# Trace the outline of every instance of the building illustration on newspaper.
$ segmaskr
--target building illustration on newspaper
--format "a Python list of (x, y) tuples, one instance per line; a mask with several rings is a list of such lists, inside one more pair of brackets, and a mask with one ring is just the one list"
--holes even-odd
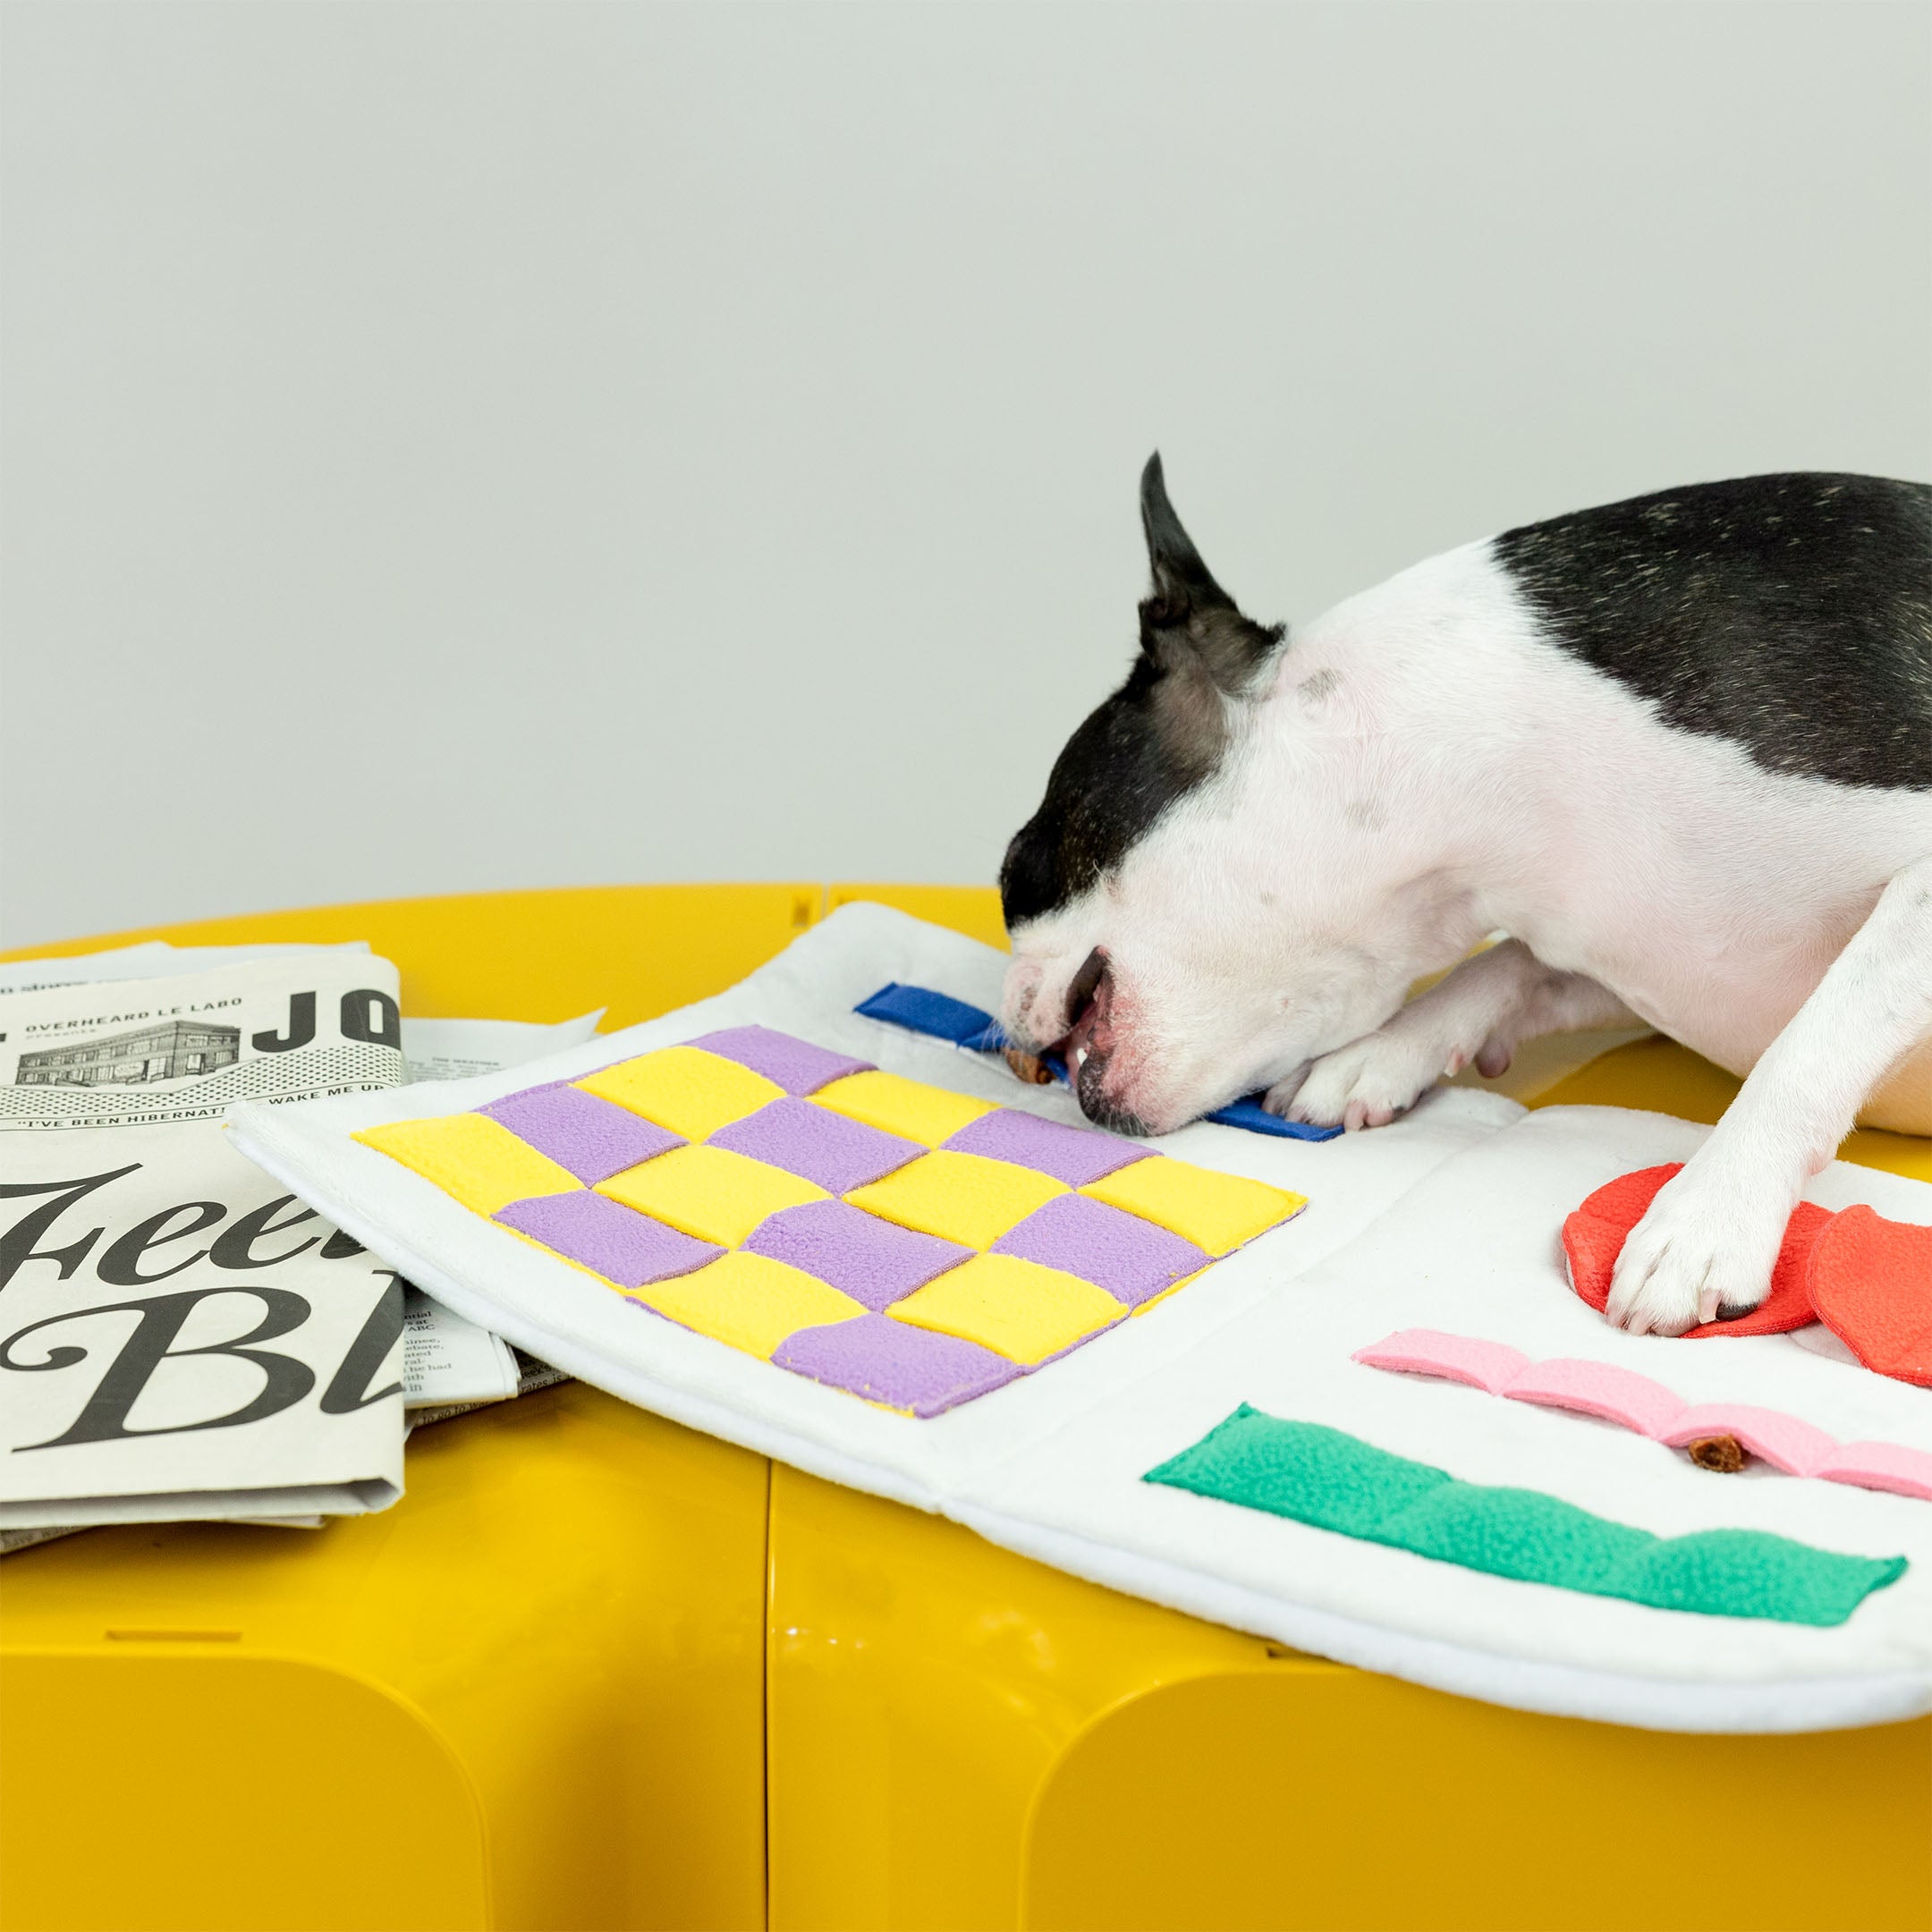
[(131, 1085), (201, 1075), (234, 1063), (240, 1057), (240, 1029), (186, 1020), (170, 1020), (104, 1038), (81, 1041), (20, 1055), (15, 1075), (15, 1085)]

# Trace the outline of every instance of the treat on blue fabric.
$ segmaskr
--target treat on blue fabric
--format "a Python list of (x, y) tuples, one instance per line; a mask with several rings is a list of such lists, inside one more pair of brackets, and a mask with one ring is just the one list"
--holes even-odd
[[(891, 982), (854, 1008), (857, 1013), (950, 1043), (963, 1049), (1005, 1055), (1018, 1077), (1030, 1083), (1040, 1083), (1038, 1070), (1045, 1069), (1063, 1083), (1072, 1084), (1067, 1063), (1057, 1054), (1019, 1055), (991, 1013), (935, 990)], [(1290, 1121), (1267, 1112), (1258, 1095), (1241, 1097), (1203, 1117), (1210, 1123), (1275, 1137), (1320, 1142), (1338, 1137), (1343, 1129)]]

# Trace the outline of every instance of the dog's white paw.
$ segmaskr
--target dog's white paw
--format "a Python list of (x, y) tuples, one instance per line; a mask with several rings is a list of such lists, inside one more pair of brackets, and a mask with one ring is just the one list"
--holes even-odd
[(1350, 1130), (1386, 1125), (1417, 1099), (1444, 1070), (1440, 1052), (1428, 1042), (1385, 1029), (1317, 1059), (1304, 1073), (1269, 1090), (1263, 1102), (1268, 1110), (1302, 1123), (1323, 1126), (1342, 1125)]
[(1661, 1189), (1648, 1212), (1626, 1239), (1615, 1268), (1606, 1318), (1632, 1334), (1677, 1335), (1701, 1323), (1746, 1312), (1764, 1301), (1792, 1203), (1733, 1172), (1713, 1166), (1699, 1173), (1694, 1162)]

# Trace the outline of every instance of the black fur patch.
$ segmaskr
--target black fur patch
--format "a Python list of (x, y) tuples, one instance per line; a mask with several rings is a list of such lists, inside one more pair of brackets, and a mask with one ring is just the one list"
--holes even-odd
[(1093, 712), (1074, 733), (1055, 763), (1041, 807), (1009, 843), (999, 878), (1004, 919), (1009, 932), (1073, 899), (1113, 869), (1167, 808), (1212, 771), (1220, 753), (1204, 766), (1198, 756), (1178, 755), (1165, 738), (1157, 712), (1158, 689), (1168, 674), (1145, 652), (1140, 655), (1123, 686)]
[(1080, 895), (1114, 869), (1171, 805), (1218, 768), (1227, 743), (1224, 701), (1247, 691), (1283, 640), (1283, 626), (1259, 626), (1242, 615), (1212, 576), (1170, 506), (1157, 453), (1142, 473), (1141, 509), (1153, 578), (1153, 594), (1140, 606), (1140, 650), (1129, 677), (1074, 733), (1052, 768), (1043, 805), (1010, 843), (999, 877), (1004, 918), (1009, 932)]
[(1558, 644), (1657, 706), (1664, 722), (1682, 731), (1732, 739), (1766, 770), (1858, 786), (1932, 789), (1932, 487), (1853, 475), (1802, 473), (1761, 476), (1671, 490), (1513, 530), (1495, 540), (1495, 554)]

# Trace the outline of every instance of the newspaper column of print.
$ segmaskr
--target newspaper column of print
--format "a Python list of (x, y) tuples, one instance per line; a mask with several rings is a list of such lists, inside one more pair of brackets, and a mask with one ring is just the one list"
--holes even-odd
[[(191, 1124), (98, 1134), (30, 1136), (0, 1190), (0, 1525), (76, 1518), (72, 1498), (278, 1490), (382, 1479), (398, 1461), (403, 1286), (393, 1274), (209, 1132)], [(79, 1157), (139, 1138), (144, 1157), (104, 1168)]]
[[(318, 1218), (285, 1194), (230, 1216), (226, 1203), (208, 1199), (181, 1200), (131, 1223), (120, 1217), (117, 1233), (99, 1224), (69, 1241), (55, 1231), (64, 1216), (89, 1196), (141, 1174), (140, 1163), (111, 1171), (38, 1182), (0, 1182), (0, 1201), (20, 1199), (32, 1204), (0, 1238), (0, 1295), (23, 1267), (51, 1262), (64, 1283), (92, 1260), (92, 1277), (106, 1289), (131, 1291), (195, 1271), (194, 1284), (124, 1301), (95, 1301), (40, 1317), (0, 1338), (0, 1369), (33, 1373), (77, 1368), (99, 1357), (99, 1372), (71, 1425), (47, 1442), (15, 1445), (15, 1452), (228, 1427), (266, 1419), (303, 1399), (316, 1385), (316, 1375), (300, 1358), (267, 1347), (309, 1320), (312, 1303), (295, 1289), (235, 1276), (275, 1267), (313, 1250), (320, 1261), (343, 1260), (364, 1253), (359, 1242), (326, 1225), (285, 1242), (275, 1238)], [(261, 1386), (231, 1411), (141, 1428), (130, 1426), (129, 1416), (164, 1363), (196, 1356), (224, 1356), (251, 1364), (261, 1372)], [(392, 1352), (402, 1331), (402, 1287), (392, 1270), (376, 1269), (387, 1281), (319, 1400), (324, 1413), (342, 1413), (400, 1392), (400, 1383), (370, 1392), (371, 1375)], [(255, 1323), (244, 1332), (187, 1345), (181, 1338), (204, 1301), (225, 1295), (252, 1303), (242, 1318)], [(21, 1347), (31, 1335), (75, 1327), (106, 1314), (136, 1318), (115, 1351), (48, 1335), (35, 1351)], [(174, 1245), (219, 1227), (206, 1246), (182, 1257)]]

